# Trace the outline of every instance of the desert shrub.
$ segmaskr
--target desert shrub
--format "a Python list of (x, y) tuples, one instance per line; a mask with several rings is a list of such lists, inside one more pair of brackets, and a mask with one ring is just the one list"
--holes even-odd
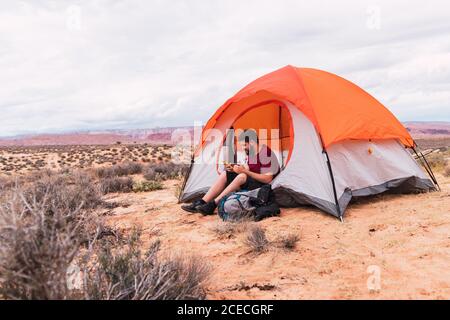
[(129, 300), (182, 299), (205, 299), (205, 292), (204, 285), (210, 273), (209, 267), (199, 258), (182, 256), (170, 257), (163, 259), (157, 258), (160, 247), (160, 241), (155, 241), (143, 255), (141, 251), (140, 232), (136, 231), (131, 234), (125, 247), (120, 250), (115, 250), (110, 246), (105, 246), (97, 256), (91, 268), (85, 272), (85, 294), (87, 299)]
[(152, 191), (159, 190), (163, 189), (163, 184), (159, 181), (141, 181), (133, 184), (133, 191), (136, 192), (148, 192)]
[(265, 234), (265, 232), (261, 227), (257, 225), (254, 225), (249, 228), (245, 240), (245, 244), (250, 248), (252, 252), (259, 253), (261, 253), (267, 250), (269, 245), (269, 242)]
[(131, 175), (138, 174), (142, 173), (143, 167), (143, 165), (137, 162), (127, 162), (123, 164), (122, 163), (121, 167), (123, 171), (127, 172), (127, 174)]
[(183, 191), (183, 186), (181, 182), (180, 182), (175, 185), (174, 194), (177, 199), (179, 199)]
[[(110, 245), (120, 245), (126, 243), (126, 238), (123, 230), (105, 224), (101, 221), (95, 220), (95, 223), (88, 223), (91, 227), (95, 227), (95, 230), (90, 230), (84, 229), (87, 231), (85, 239), (82, 243), (84, 246), (92, 245), (95, 240), (97, 246), (104, 246), (106, 243)], [(84, 258), (88, 257), (93, 253), (88, 251)]]
[(104, 202), (101, 198), (102, 194), (100, 189), (98, 185), (91, 176), (84, 172), (80, 171), (75, 171), (69, 178), (69, 189), (71, 189), (74, 195), (71, 201), (75, 204), (77, 201), (81, 204), (83, 209), (93, 209), (99, 206), (104, 204)]
[(288, 250), (292, 250), (295, 249), (296, 245), (299, 240), (299, 239), (298, 235), (294, 234), (287, 234), (289, 235), (284, 235), (280, 237), (277, 241), (277, 245), (281, 248)]
[(161, 163), (154, 164), (147, 167), (144, 171), (144, 178), (148, 180), (160, 180), (177, 179), (181, 178), (185, 171), (187, 166), (183, 164), (177, 164), (170, 162), (165, 163), (161, 162)]
[(30, 194), (30, 190), (24, 191), (16, 188), (6, 195), (0, 206), (0, 296), (9, 299), (66, 299), (69, 295), (67, 284), (67, 270), (77, 253), (80, 244), (88, 238), (86, 225), (90, 225), (92, 216), (87, 211), (83, 211), (81, 203), (74, 208), (70, 202), (65, 204), (59, 201), (67, 196), (67, 190), (61, 190), (63, 194), (54, 199), (55, 191), (48, 187), (45, 193), (39, 194), (43, 190), (35, 189), (35, 194)]
[(15, 184), (14, 180), (10, 178), (0, 177), (0, 192), (1, 192), (5, 190), (11, 189)]
[(159, 177), (158, 177), (156, 172), (155, 172), (154, 168), (150, 166), (145, 169), (144, 170), (143, 175), (146, 180), (153, 181), (158, 180)]
[[(33, 182), (37, 180), (45, 179), (51, 177), (53, 177), (58, 174), (57, 173), (49, 169), (41, 169), (43, 170), (34, 171), (29, 174), (26, 176), (26, 180), (29, 182)], [(65, 169), (67, 171), (66, 174), (70, 174), (72, 172), (69, 168)], [(62, 174), (62, 169), (61, 172)]]
[(431, 167), (434, 169), (443, 169), (446, 165), (446, 160), (443, 154), (439, 152), (435, 152), (426, 156), (426, 159)]
[(443, 173), (445, 177), (450, 177), (450, 165), (447, 165)]
[(25, 185), (24, 190), (24, 195), (28, 202), (41, 202), (46, 198), (50, 199), (53, 203), (53, 207), (65, 208), (67, 207), (71, 210), (75, 210), (80, 207), (82, 209), (92, 209), (100, 206), (103, 202), (101, 198), (101, 193), (94, 181), (88, 174), (80, 171), (74, 171), (69, 174), (60, 174), (48, 172), (37, 177), (35, 181), (30, 184)]
[(243, 220), (241, 220), (237, 222), (220, 222), (212, 228), (212, 230), (219, 238), (224, 239), (229, 239), (235, 237), (237, 233), (238, 234), (248, 230), (251, 225), (249, 221)]
[(126, 163), (118, 164), (114, 165), (110, 167), (105, 167), (97, 168), (96, 171), (96, 175), (100, 178), (107, 178), (120, 177), (124, 176), (137, 174), (142, 173), (143, 168), (142, 164), (135, 162), (124, 162)]
[(101, 190), (104, 194), (118, 192), (131, 192), (133, 189), (133, 179), (130, 177), (121, 177), (115, 176), (117, 177), (105, 178), (100, 180), (100, 188)]

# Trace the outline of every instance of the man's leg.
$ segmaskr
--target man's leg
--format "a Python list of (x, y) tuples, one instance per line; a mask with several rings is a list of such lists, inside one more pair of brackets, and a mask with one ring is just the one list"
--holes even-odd
[(232, 192), (239, 190), (242, 185), (247, 181), (247, 175), (242, 173), (238, 174), (228, 186), (213, 200), (209, 201), (205, 204), (198, 207), (198, 211), (204, 215), (209, 215), (213, 214), (219, 202), (223, 197)]
[(227, 179), (225, 170), (220, 175), (216, 182), (212, 185), (208, 191), (202, 199), (206, 202), (212, 201), (214, 198), (224, 190), (226, 183)]
[(214, 200), (216, 204), (225, 196), (235, 191), (239, 190), (242, 185), (244, 185), (247, 180), (247, 175), (244, 173), (242, 173), (237, 175), (235, 179), (224, 189), (223, 190)]
[(219, 177), (213, 185), (208, 191), (202, 199), (196, 200), (193, 202), (189, 204), (182, 205), (181, 208), (186, 211), (191, 213), (195, 213), (199, 211), (198, 210), (199, 206), (203, 205), (210, 201), (211, 201), (225, 188), (227, 180), (227, 177), (226, 172), (222, 172)]

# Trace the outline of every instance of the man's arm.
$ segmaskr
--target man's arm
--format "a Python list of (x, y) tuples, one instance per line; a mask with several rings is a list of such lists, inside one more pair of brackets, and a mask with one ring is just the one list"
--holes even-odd
[(265, 174), (259, 174), (251, 171), (247, 168), (244, 166), (237, 165), (235, 166), (234, 167), (234, 171), (239, 174), (240, 173), (244, 173), (248, 176), (262, 183), (270, 183), (273, 179), (273, 174), (269, 173)]

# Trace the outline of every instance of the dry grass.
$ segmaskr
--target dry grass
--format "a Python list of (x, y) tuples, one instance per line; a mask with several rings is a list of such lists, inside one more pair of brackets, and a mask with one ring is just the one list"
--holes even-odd
[[(140, 234), (134, 232), (126, 238), (122, 232), (102, 223), (102, 219), (95, 214), (98, 207), (108, 207), (115, 204), (108, 204), (100, 198), (105, 192), (131, 191), (133, 180), (126, 176), (117, 176), (96, 180), (92, 175), (83, 171), (63, 170), (58, 173), (50, 170), (41, 170), (34, 174), (17, 179), (3, 178), (0, 183), (0, 297), (5, 299), (205, 299), (205, 282), (209, 274), (209, 267), (199, 258), (181, 255), (163, 258), (158, 257), (160, 245), (158, 241), (144, 254), (141, 250)], [(84, 286), (75, 290), (70, 288), (68, 271), (75, 263), (84, 271)], [(144, 191), (162, 186), (159, 181), (147, 182), (143, 186)], [(130, 167), (124, 171), (129, 173), (137, 171)]]
[(11, 188), (15, 185), (15, 183), (13, 179), (4, 177), (0, 177), (0, 192), (7, 190)]
[(283, 235), (275, 242), (277, 245), (277, 247), (290, 251), (295, 249), (296, 246), (298, 241), (300, 240), (299, 236), (296, 234), (286, 234), (288, 235)]
[(218, 222), (212, 229), (212, 230), (219, 238), (224, 239), (229, 239), (234, 237), (238, 234), (239, 234), (248, 230), (251, 225), (252, 225), (250, 221), (249, 221), (241, 220), (243, 221), (233, 222)]
[(210, 274), (210, 268), (201, 259), (194, 257), (178, 256), (161, 259), (157, 256), (161, 245), (159, 241), (154, 242), (144, 254), (141, 252), (140, 231), (132, 233), (125, 248), (117, 250), (109, 246), (103, 247), (90, 270), (86, 272), (85, 291), (86, 299), (125, 300), (145, 300), (168, 299), (172, 300), (185, 299), (204, 299), (206, 295), (204, 285)]
[(252, 252), (257, 253), (261, 253), (267, 251), (269, 247), (269, 242), (266, 236), (264, 229), (257, 225), (252, 225), (247, 232), (247, 234), (245, 238), (245, 244), (249, 247)]
[(447, 162), (443, 153), (439, 152), (435, 152), (426, 156), (426, 159), (431, 167), (436, 170), (440, 170), (444, 169), (447, 163)]
[(33, 203), (33, 202), (40, 203), (45, 200), (52, 201), (53, 206), (59, 206), (63, 208), (67, 207), (71, 210), (75, 210), (80, 207), (83, 209), (93, 209), (98, 207), (103, 204), (100, 190), (94, 180), (87, 174), (81, 171), (74, 171), (69, 174), (60, 174), (49, 171), (38, 175), (33, 176), (28, 183), (24, 182), (18, 184), (23, 190), (24, 196), (28, 202)]
[(239, 223), (235, 226), (243, 225), (243, 229), (236, 229), (231, 225), (223, 225), (221, 229), (217, 229), (217, 234), (230, 238), (238, 232), (247, 231), (244, 240), (244, 244), (250, 248), (250, 252), (258, 254), (265, 252), (273, 248), (279, 248), (288, 251), (293, 251), (296, 247), (297, 244), (300, 239), (298, 235), (290, 233), (288, 234), (278, 236), (277, 240), (270, 241), (266, 236), (264, 229), (258, 225), (254, 223)]
[(450, 165), (447, 165), (443, 172), (443, 175), (446, 177), (450, 177)]
[(90, 237), (89, 231), (93, 229), (92, 224), (94, 220), (89, 212), (82, 209), (88, 206), (87, 202), (80, 201), (77, 205), (78, 195), (73, 194), (75, 189), (62, 188), (58, 189), (51, 185), (37, 186), (27, 190), (17, 189), (13, 190), (6, 195), (2, 195), (3, 200), (0, 206), (0, 295), (7, 299), (65, 299), (69, 297), (66, 278), (67, 269), (77, 254), (81, 243)]

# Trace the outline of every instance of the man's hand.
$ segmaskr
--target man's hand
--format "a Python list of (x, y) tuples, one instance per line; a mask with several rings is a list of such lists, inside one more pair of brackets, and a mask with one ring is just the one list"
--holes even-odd
[(233, 171), (238, 174), (242, 173), (246, 173), (247, 170), (246, 167), (245, 167), (241, 165), (236, 165), (233, 167)]

